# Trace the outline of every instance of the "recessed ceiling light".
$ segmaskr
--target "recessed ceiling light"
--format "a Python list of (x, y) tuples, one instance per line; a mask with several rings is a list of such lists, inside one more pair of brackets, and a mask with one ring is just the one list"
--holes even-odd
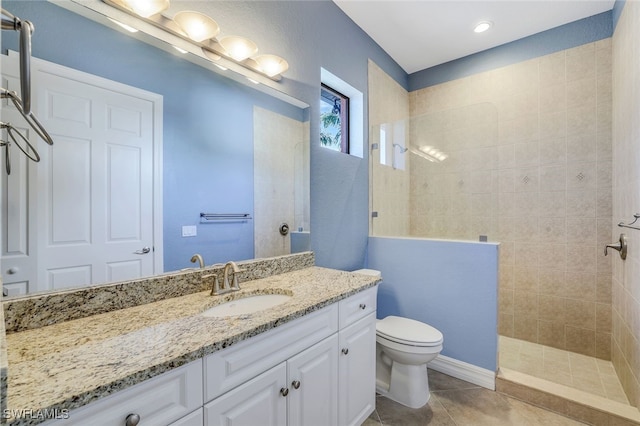
[(479, 33), (485, 32), (493, 26), (493, 23), (490, 21), (481, 21), (475, 26), (474, 31), (474, 32)]

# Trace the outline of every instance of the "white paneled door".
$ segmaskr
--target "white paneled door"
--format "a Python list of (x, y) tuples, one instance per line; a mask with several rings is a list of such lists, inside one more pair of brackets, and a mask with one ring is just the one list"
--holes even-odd
[[(39, 164), (28, 164), (28, 172), (8, 175), (2, 188), (6, 195), (3, 213), (12, 211), (16, 205), (21, 207), (26, 204), (27, 217), (10, 217), (3, 228), (4, 238), (29, 240), (24, 251), (15, 257), (9, 246), (3, 250), (2, 266), (4, 285), (15, 293), (31, 292), (138, 278), (160, 272), (158, 256), (154, 256), (154, 246), (158, 246), (154, 223), (154, 142), (159, 142), (158, 125), (158, 111), (161, 117), (162, 98), (158, 95), (42, 61), (35, 61), (32, 74), (34, 111), (54, 140), (54, 145), (50, 147), (39, 140), (38, 147), (42, 159)], [(2, 68), (3, 76), (11, 74), (13, 61), (9, 60), (9, 65)], [(23, 263), (11, 274), (12, 264)], [(12, 225), (12, 219), (21, 224), (19, 230)], [(24, 161), (16, 153), (15, 160)]]

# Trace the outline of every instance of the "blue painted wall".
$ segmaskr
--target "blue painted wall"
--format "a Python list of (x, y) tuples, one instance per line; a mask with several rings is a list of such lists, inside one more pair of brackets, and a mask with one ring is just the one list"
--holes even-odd
[(438, 84), (524, 61), (606, 38), (611, 37), (613, 33), (612, 11), (609, 11), (570, 23), (490, 49), (423, 70), (409, 75), (409, 91), (413, 91)]
[[(164, 221), (165, 271), (192, 265), (187, 261), (195, 251), (202, 253), (207, 263), (253, 257), (253, 225), (198, 225), (198, 236), (193, 238), (180, 237), (181, 226), (197, 224), (199, 212), (253, 212), (253, 161), (252, 110), (255, 104), (301, 120), (319, 116), (320, 67), (328, 69), (367, 95), (367, 58), (372, 58), (406, 87), (406, 73), (330, 1), (255, 2), (219, 2), (221, 11), (236, 16), (239, 33), (281, 47), (278, 52), (290, 62), (291, 67), (282, 84), (283, 91), (311, 105), (310, 111), (304, 112), (194, 65), (175, 56), (141, 43), (123, 34), (77, 16), (48, 2), (36, 1), (3, 1), (2, 6), (21, 18), (33, 21), (36, 27), (33, 43), (34, 56), (164, 95)], [(320, 148), (318, 120), (311, 119), (311, 214), (312, 244), (319, 265), (347, 269), (362, 267), (367, 242), (368, 192), (367, 159), (359, 159)], [(17, 36), (5, 30), (2, 35), (2, 49), (17, 49)]]
[(613, 8), (612, 10), (613, 26), (614, 31), (616, 27), (621, 14), (623, 9), (626, 2), (626, 0), (616, 0)]
[(367, 267), (381, 271), (383, 279), (378, 292), (378, 319), (390, 315), (403, 316), (427, 323), (439, 329), (444, 335), (443, 355), (493, 371), (497, 365), (497, 332), (498, 244), (406, 238), (369, 237)]

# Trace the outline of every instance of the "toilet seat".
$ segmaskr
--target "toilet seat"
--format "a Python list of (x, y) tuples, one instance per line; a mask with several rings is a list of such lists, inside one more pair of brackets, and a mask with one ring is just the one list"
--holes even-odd
[(421, 347), (429, 347), (438, 346), (443, 343), (443, 336), (441, 332), (433, 327), (425, 323), (407, 318), (392, 316), (388, 316), (385, 318), (376, 322), (376, 331), (379, 336), (387, 340), (400, 344)]

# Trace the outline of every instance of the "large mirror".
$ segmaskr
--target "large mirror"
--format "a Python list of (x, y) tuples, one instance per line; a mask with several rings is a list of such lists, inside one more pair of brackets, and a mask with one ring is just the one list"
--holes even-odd
[[(8, 296), (125, 280), (200, 266), (190, 261), (195, 253), (201, 254), (205, 265), (309, 250), (309, 116), (304, 104), (268, 88), (259, 90), (194, 63), (168, 45), (162, 49), (101, 23), (101, 16), (83, 16), (57, 4), (43, 1), (2, 1), (2, 7), (22, 19), (33, 21), (32, 105), (34, 111), (55, 141), (51, 148), (37, 139), (6, 102), (2, 107), (2, 122), (10, 121), (36, 143), (42, 160), (38, 163), (29, 162), (15, 147), (10, 147), (11, 175), (2, 170), (0, 203), (2, 219), (2, 279)], [(2, 33), (2, 87), (19, 92), (17, 61), (18, 40), (15, 35)], [(290, 232), (284, 236), (279, 232), (285, 222)]]

